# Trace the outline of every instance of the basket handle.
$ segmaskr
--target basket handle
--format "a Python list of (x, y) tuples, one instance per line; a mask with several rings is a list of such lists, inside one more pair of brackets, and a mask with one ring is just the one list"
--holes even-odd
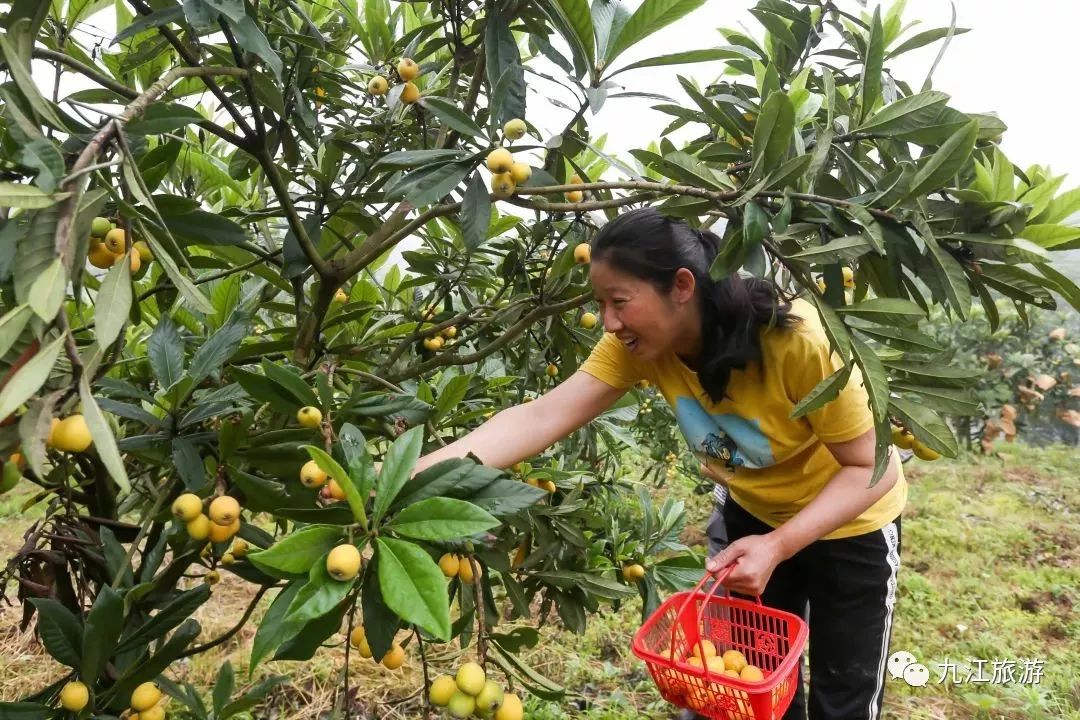
[[(713, 585), (707, 592), (707, 598), (701, 604), (697, 615), (695, 627), (699, 628), (703, 626), (704, 613), (708, 603), (708, 598), (716, 595), (719, 589), (723, 588), (723, 582), (739, 563), (737, 559), (714, 573), (715, 581)], [(698, 653), (702, 660), (702, 665), (707, 680), (713, 672), (709, 669), (708, 664), (705, 660), (705, 655), (700, 632), (697, 639), (698, 645)], [(709, 576), (708, 572), (694, 591), (701, 589)], [(755, 601), (758, 605), (762, 605), (760, 596), (755, 596)]]
[[(709, 592), (710, 596), (714, 594), (739, 561), (737, 560), (717, 571), (706, 571), (701, 579), (687, 595), (675, 616), (676, 621), (672, 623), (672, 628), (669, 646), (669, 658), (673, 663), (675, 659), (675, 640), (679, 624), (678, 619), (682, 617), (688, 603), (693, 600), (697, 593), (701, 592), (705, 584), (712, 576), (716, 580)], [(701, 627), (705, 603), (702, 603), (702, 608), (698, 614), (696, 627)], [(701, 643), (700, 632), (698, 632), (698, 643), (699, 655), (704, 656), (703, 647)], [(757, 601), (760, 605), (760, 597)]]

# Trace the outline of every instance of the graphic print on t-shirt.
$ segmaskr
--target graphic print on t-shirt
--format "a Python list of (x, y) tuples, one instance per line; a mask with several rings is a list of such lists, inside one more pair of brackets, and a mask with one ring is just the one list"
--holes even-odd
[(775, 464), (772, 448), (766, 436), (761, 432), (758, 420), (747, 419), (732, 413), (710, 414), (693, 397), (679, 396), (675, 404), (675, 416), (682, 432), (693, 454), (705, 463), (710, 459), (719, 460), (730, 469), (740, 466), (750, 469), (767, 467)]

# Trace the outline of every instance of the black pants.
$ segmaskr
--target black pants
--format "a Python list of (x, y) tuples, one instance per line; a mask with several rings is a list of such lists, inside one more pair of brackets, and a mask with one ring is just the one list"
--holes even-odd
[[(809, 698), (804, 697), (801, 664), (796, 696), (782, 720), (805, 720), (809, 714), (809, 720), (878, 720), (881, 714), (900, 560), (900, 517), (880, 530), (849, 538), (816, 541), (777, 566), (761, 598), (764, 604), (804, 617), (809, 625), (810, 679)], [(743, 536), (769, 533), (772, 529), (729, 498), (721, 511), (715, 510), (708, 527), (711, 555)]]

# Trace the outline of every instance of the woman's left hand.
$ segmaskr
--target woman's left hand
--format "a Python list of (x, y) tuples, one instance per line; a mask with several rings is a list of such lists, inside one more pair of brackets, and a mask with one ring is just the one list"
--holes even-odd
[(735, 541), (722, 551), (707, 561), (706, 568), (709, 572), (716, 572), (737, 560), (738, 562), (722, 584), (731, 591), (753, 596), (761, 596), (777, 565), (785, 559), (776, 538), (770, 534), (746, 536)]

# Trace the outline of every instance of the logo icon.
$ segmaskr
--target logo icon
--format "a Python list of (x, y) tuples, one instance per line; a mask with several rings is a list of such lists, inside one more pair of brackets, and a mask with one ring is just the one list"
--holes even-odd
[(919, 663), (914, 655), (907, 651), (897, 651), (891, 655), (887, 662), (888, 673), (895, 679), (903, 679), (910, 687), (924, 687), (929, 681), (930, 673), (927, 667)]

